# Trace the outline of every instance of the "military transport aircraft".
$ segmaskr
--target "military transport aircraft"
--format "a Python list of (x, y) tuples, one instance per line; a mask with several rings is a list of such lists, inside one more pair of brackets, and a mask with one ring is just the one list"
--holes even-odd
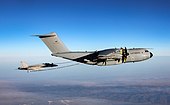
[(22, 61), (21, 62), (21, 66), (17, 68), (20, 70), (25, 70), (29, 72), (34, 71), (41, 71), (42, 70), (43, 71), (45, 69), (58, 66), (58, 65), (51, 63), (45, 63), (34, 65), (32, 65), (28, 66), (28, 64)]
[(137, 62), (146, 60), (152, 57), (153, 55), (152, 53), (147, 50), (147, 48), (135, 48), (127, 49), (126, 47), (124, 48), (118, 48), (106, 49), (98, 51), (70, 51), (59, 38), (58, 35), (54, 32), (51, 33), (43, 35), (36, 35), (34, 36), (38, 36), (46, 45), (52, 53), (51, 55), (53, 56), (60, 57), (70, 60), (86, 64), (93, 65), (103, 66), (114, 65), (125, 63), (133, 62)]

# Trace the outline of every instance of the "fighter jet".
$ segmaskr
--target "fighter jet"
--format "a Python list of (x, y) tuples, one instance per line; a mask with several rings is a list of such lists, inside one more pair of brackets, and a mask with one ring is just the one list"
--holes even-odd
[(98, 51), (70, 51), (59, 38), (57, 34), (54, 32), (51, 33), (42, 35), (36, 35), (34, 36), (38, 36), (46, 45), (52, 53), (51, 55), (57, 57), (62, 57), (62, 58), (74, 61), (81, 63), (92, 65), (104, 66), (121, 64), (126, 63), (133, 62), (137, 62), (146, 60), (152, 57), (154, 55), (150, 52), (149, 52), (147, 48), (133, 48), (127, 49), (126, 47), (124, 48), (116, 48), (106, 49)]
[(34, 65), (32, 65), (28, 66), (28, 64), (22, 61), (21, 62), (21, 66), (17, 68), (20, 70), (27, 70), (28, 72), (35, 71), (39, 71), (49, 68), (58, 66), (58, 65), (51, 63), (45, 63)]

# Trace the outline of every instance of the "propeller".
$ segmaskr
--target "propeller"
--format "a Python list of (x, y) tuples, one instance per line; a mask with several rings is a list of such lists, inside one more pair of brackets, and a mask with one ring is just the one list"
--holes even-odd
[(125, 53), (126, 57), (130, 54), (127, 52), (127, 48), (125, 47), (124, 51), (125, 49)]
[(127, 52), (127, 48), (125, 46), (124, 50), (122, 47), (122, 63), (125, 63), (128, 55), (130, 54)]

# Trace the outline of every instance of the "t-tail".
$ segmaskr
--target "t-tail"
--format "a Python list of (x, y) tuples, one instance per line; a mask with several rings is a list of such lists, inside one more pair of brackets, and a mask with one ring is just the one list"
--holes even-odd
[(54, 32), (51, 33), (43, 35), (35, 35), (37, 36), (43, 41), (50, 50), (52, 53), (53, 54), (58, 53), (69, 52), (68, 48), (65, 46), (63, 42), (59, 39), (58, 35)]
[(43, 41), (50, 50), (52, 52), (52, 56), (60, 57), (71, 60), (77, 60), (79, 58), (87, 55), (91, 53), (87, 52), (84, 52), (70, 51), (68, 49), (64, 44), (59, 38), (57, 34), (54, 32), (51, 33), (42, 35), (35, 35), (37, 36)]

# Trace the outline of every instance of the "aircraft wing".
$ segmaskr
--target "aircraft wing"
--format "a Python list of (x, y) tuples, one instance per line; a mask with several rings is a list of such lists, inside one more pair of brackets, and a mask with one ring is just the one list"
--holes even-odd
[(82, 57), (75, 59), (77, 61), (85, 63), (85, 62), (89, 60), (89, 61), (94, 62), (101, 59), (121, 59), (122, 55), (121, 56), (120, 52), (116, 52), (116, 49), (112, 49), (108, 50), (96, 51), (92, 53)]

